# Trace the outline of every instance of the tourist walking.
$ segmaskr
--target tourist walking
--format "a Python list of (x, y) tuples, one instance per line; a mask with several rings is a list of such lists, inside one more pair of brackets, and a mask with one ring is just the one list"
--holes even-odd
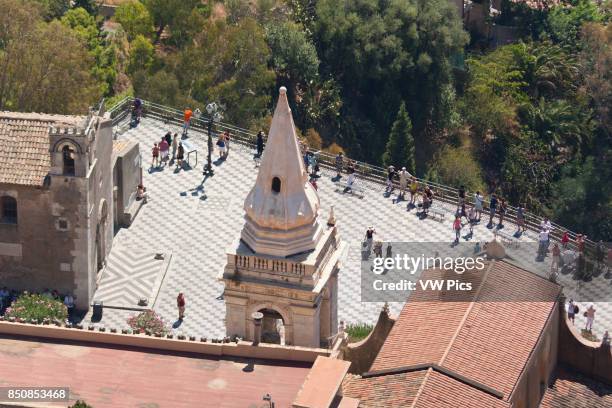
[(262, 131), (258, 131), (256, 142), (257, 158), (261, 158), (264, 148), (264, 135)]
[(178, 294), (177, 299), (177, 306), (179, 314), (178, 320), (182, 321), (184, 317), (185, 307), (185, 298), (182, 292)]
[(184, 157), (184, 148), (182, 144), (182, 143), (179, 142), (179, 143), (177, 151), (177, 166), (182, 169)]
[(578, 306), (574, 303), (573, 299), (570, 299), (567, 308), (568, 318), (574, 325), (575, 320), (575, 316), (578, 312), (579, 311)]
[(193, 114), (192, 110), (188, 107), (187, 107), (184, 112), (184, 117), (183, 132), (183, 136), (186, 137), (190, 126), (190, 122)]
[(402, 167), (401, 171), (399, 173), (399, 177), (400, 193), (398, 197), (398, 199), (404, 200), (405, 198), (405, 192), (407, 187), (408, 179), (408, 172), (406, 171), (406, 167)]
[(225, 149), (223, 158), (225, 159), (228, 157), (230, 146), (230, 140), (231, 138), (229, 129), (224, 132), (224, 135)]
[(74, 298), (71, 294), (67, 294), (64, 298), (63, 302), (67, 309), (68, 315), (69, 322), (72, 318), (73, 313), (74, 309)]
[(518, 228), (517, 233), (520, 234), (526, 232), (525, 223), (525, 213), (524, 206), (520, 204), (519, 204), (516, 215), (517, 221), (517, 226)]
[(373, 251), (375, 255), (375, 257), (380, 258), (382, 258), (382, 247), (383, 245), (381, 241), (376, 241), (374, 244)]
[(160, 143), (159, 147), (161, 156), (161, 162), (164, 163), (168, 160), (169, 151), (169, 147), (170, 147), (166, 139), (166, 137), (164, 137)]
[(507, 210), (507, 206), (506, 202), (504, 198), (501, 198), (499, 207), (498, 212), (499, 218), (499, 222), (497, 226), (498, 230), (504, 228), (503, 222), (505, 214)]
[(372, 250), (373, 238), (373, 237), (376, 232), (373, 227), (374, 226), (370, 226), (367, 230), (365, 236), (365, 248), (368, 253)]
[(415, 201), (417, 196), (418, 188), (418, 183), (416, 177), (412, 177), (410, 185), (410, 196), (411, 194), (410, 201), (410, 205), (415, 206)]
[(586, 321), (585, 330), (591, 332), (594, 321), (596, 309), (595, 309), (593, 304), (590, 304), (585, 313)]
[(390, 165), (388, 168), (387, 182), (386, 193), (390, 193), (394, 190), (393, 181), (396, 175), (396, 171), (394, 166)]
[(169, 130), (165, 135), (164, 138), (168, 144), (170, 146), (172, 143), (172, 134)]
[(460, 206), (465, 203), (465, 194), (466, 194), (464, 185), (462, 185), (459, 187), (458, 194), (458, 200), (459, 198), (458, 206)]
[(475, 208), (477, 215), (477, 221), (480, 222), (483, 209), (483, 203), (484, 199), (480, 192), (478, 191), (477, 191), (474, 196), (474, 202)]
[(335, 165), (337, 174), (336, 176), (338, 180), (339, 178), (340, 180), (343, 167), (343, 163), (344, 159), (343, 156), (343, 152), (339, 152), (336, 156), (335, 161)]
[(454, 243), (456, 244), (460, 243), (459, 242), (461, 231), (462, 226), (460, 217), (455, 217), (455, 219), (453, 223), (453, 229), (455, 233), (455, 239)]
[(557, 272), (558, 272), (560, 264), (560, 259), (561, 251), (558, 244), (556, 243), (555, 243), (552, 249), (551, 273), (552, 277)]
[(159, 157), (160, 151), (159, 147), (157, 143), (154, 143), (154, 147), (152, 149), (152, 166), (150, 167), (159, 167)]
[(352, 172), (350, 172), (348, 177), (347, 179), (346, 186), (344, 190), (345, 193), (351, 191), (352, 191), (353, 184), (355, 183), (356, 179), (356, 173)]
[(473, 226), (477, 223), (476, 212), (475, 207), (470, 207), (468, 214), (469, 225), (470, 237), (473, 236)]
[(176, 155), (178, 147), (179, 141), (178, 133), (175, 133), (172, 142), (172, 159), (173, 161), (176, 159)]
[(492, 228), (493, 226), (493, 220), (496, 213), (497, 207), (497, 198), (495, 194), (492, 194), (489, 205), (489, 215), (490, 217), (489, 222), (487, 226), (488, 228)]
[(569, 240), (570, 240), (568, 231), (565, 231), (562, 237), (561, 242), (563, 249), (567, 249), (568, 248)]
[(601, 347), (605, 347), (609, 348), (611, 343), (611, 339), (608, 331), (607, 329), (604, 333), (601, 344)]
[(219, 159), (221, 159), (224, 157), (225, 151), (225, 140), (224, 135), (223, 133), (219, 133), (218, 138), (216, 143), (218, 147), (219, 151)]

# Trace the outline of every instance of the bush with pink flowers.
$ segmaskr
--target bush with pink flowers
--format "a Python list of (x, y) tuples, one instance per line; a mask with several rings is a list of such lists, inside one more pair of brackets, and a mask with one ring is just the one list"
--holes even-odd
[(168, 330), (162, 318), (158, 315), (152, 310), (147, 310), (135, 316), (128, 318), (127, 322), (133, 330), (138, 330), (142, 331), (147, 332), (153, 335), (157, 334), (162, 335), (166, 334)]
[(33, 321), (41, 322), (46, 319), (63, 321), (67, 318), (68, 314), (67, 308), (61, 301), (41, 295), (25, 292), (17, 298), (5, 312), (5, 317), (18, 319), (26, 321), (35, 320)]

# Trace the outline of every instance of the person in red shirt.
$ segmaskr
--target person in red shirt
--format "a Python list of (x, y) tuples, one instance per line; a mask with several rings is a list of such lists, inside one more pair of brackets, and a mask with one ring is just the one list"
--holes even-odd
[(566, 232), (564, 233), (561, 240), (562, 246), (566, 250), (569, 242), (569, 235), (568, 231), (564, 231)]
[(190, 121), (192, 117), (193, 113), (191, 109), (188, 107), (187, 107), (184, 112), (184, 118), (183, 135), (186, 136), (190, 125)]
[(160, 150), (157, 143), (155, 143), (153, 148), (152, 151), (152, 167), (156, 166), (159, 167), (159, 156)]
[(184, 317), (185, 307), (185, 299), (183, 294), (182, 292), (178, 294), (177, 299), (177, 305), (179, 313), (179, 320), (181, 320), (182, 321)]

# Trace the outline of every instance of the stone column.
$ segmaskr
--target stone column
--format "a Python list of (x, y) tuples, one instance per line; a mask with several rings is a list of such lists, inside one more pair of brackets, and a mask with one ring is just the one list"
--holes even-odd
[(257, 345), (260, 343), (261, 339), (261, 330), (262, 320), (264, 316), (263, 313), (259, 312), (254, 312), (251, 316), (253, 320), (254, 326), (254, 328), (253, 345)]

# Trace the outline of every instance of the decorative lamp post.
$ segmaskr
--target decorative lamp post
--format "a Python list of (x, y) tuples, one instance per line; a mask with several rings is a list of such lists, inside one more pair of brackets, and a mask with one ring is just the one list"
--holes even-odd
[(207, 163), (204, 169), (203, 174), (211, 176), (214, 175), (214, 171), (212, 167), (212, 154), (213, 148), (212, 133), (212, 129), (214, 122), (218, 122), (222, 119), (222, 115), (219, 106), (214, 102), (207, 104), (206, 109), (209, 116), (207, 132), (208, 134), (208, 146)]

